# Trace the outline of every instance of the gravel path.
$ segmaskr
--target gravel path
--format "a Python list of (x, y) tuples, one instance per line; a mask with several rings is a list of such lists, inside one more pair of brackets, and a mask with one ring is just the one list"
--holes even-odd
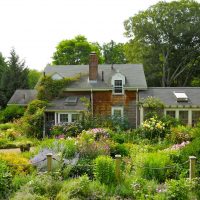
[[(20, 153), (20, 151), (21, 153), (20, 148), (14, 148), (12, 149), (0, 149), (0, 153)], [(33, 151), (34, 149), (34, 147), (31, 147), (30, 151)]]

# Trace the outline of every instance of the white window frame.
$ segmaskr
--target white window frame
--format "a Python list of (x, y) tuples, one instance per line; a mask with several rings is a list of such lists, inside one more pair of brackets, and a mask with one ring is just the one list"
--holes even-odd
[(188, 111), (188, 125), (191, 126), (192, 126), (192, 111), (200, 111), (200, 109), (196, 108), (189, 108), (191, 109), (187, 108), (166, 108), (164, 109), (164, 113), (166, 116), (166, 111), (175, 111), (175, 118), (178, 119), (179, 119), (179, 111)]
[[(113, 94), (118, 95), (123, 95), (124, 94), (123, 81), (124, 80), (119, 79), (115, 79), (117, 80), (114, 80), (113, 90)], [(115, 85), (115, 81), (121, 81), (121, 86)], [(116, 87), (117, 88), (120, 88), (121, 90), (121, 92), (115, 92)]]
[(125, 117), (124, 116), (124, 110), (123, 106), (113, 106), (112, 109), (112, 113), (111, 111), (113, 117), (114, 115), (114, 111), (116, 110), (120, 110), (121, 112), (121, 118)]
[[(117, 73), (113, 75), (111, 80), (111, 84), (113, 87), (113, 93), (112, 91), (113, 95), (124, 95), (124, 90), (125, 80), (125, 76), (122, 74), (117, 70)], [(120, 87), (115, 85), (115, 81), (121, 81), (122, 83), (122, 87), (121, 85), (122, 89), (122, 92), (120, 93), (116, 93), (115, 90), (116, 87)]]
[[(73, 114), (77, 114), (80, 115), (80, 113), (76, 112), (59, 112), (58, 114), (57, 112), (57, 117), (58, 117), (57, 121), (58, 125), (60, 123), (64, 123), (60, 121), (60, 115), (64, 114), (68, 114), (68, 122), (64, 122), (67, 123), (72, 123), (72, 116)], [(80, 116), (79, 115), (79, 117), (80, 117)]]

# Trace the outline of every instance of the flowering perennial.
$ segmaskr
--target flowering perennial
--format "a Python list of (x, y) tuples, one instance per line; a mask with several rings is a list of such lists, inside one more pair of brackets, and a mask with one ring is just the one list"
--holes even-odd
[(146, 138), (151, 139), (158, 137), (163, 137), (165, 136), (165, 132), (166, 126), (165, 128), (165, 123), (164, 123), (161, 121), (156, 118), (158, 117), (153, 117), (149, 119), (144, 121), (141, 126), (143, 133)]

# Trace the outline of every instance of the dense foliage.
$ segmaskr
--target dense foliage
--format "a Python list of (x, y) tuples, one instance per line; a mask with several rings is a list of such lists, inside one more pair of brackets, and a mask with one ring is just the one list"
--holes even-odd
[(53, 64), (56, 65), (69, 65), (88, 64), (89, 62), (89, 54), (92, 52), (96, 52), (99, 58), (99, 62), (101, 63), (101, 57), (99, 45), (96, 43), (92, 43), (88, 42), (85, 36), (79, 35), (72, 39), (68, 40), (63, 40), (57, 45), (56, 50), (53, 55)]
[(143, 63), (145, 68), (145, 72), (147, 80), (149, 86), (191, 86), (193, 79), (197, 83), (199, 72), (198, 68), (200, 59), (199, 60), (200, 44), (200, 5), (198, 2), (191, 0), (183, 0), (179, 1), (175, 1), (169, 2), (161, 1), (146, 10), (139, 13), (125, 21), (126, 36), (130, 38), (130, 40), (126, 47), (126, 53), (128, 61), (132, 63)]

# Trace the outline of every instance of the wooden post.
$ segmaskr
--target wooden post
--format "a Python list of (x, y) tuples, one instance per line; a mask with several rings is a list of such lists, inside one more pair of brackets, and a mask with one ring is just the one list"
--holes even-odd
[(191, 179), (195, 178), (195, 171), (196, 157), (194, 156), (189, 156), (190, 163), (189, 166), (190, 164), (189, 173), (189, 179)]
[(47, 171), (50, 172), (51, 172), (52, 168), (52, 155), (54, 154), (50, 153), (49, 153), (45, 156), (47, 156)]
[(121, 179), (120, 170), (121, 159), (121, 155), (115, 155), (116, 160), (116, 164), (115, 173), (118, 184), (119, 183)]

